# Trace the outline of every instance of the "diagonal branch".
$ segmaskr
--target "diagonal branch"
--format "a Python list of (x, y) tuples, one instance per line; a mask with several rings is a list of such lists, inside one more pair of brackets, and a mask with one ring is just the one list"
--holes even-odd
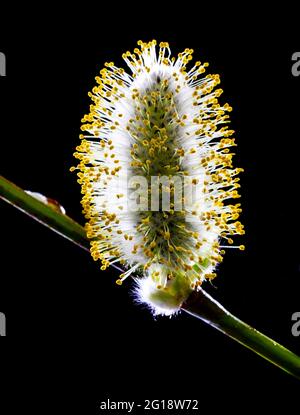
[[(183, 311), (201, 320), (235, 340), (270, 362), (292, 375), (300, 379), (300, 358), (290, 351), (274, 341), (238, 319), (227, 311), (202, 289), (198, 292), (194, 292), (182, 306)], [(89, 250), (89, 241), (83, 227), (66, 215), (56, 210), (33, 197), (0, 175), (0, 198), (4, 200), (50, 229), (87, 251)], [(122, 270), (116, 266), (114, 267), (122, 272)]]

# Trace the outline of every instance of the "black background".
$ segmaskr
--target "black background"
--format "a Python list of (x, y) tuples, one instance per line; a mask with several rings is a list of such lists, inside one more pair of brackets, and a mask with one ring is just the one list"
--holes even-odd
[[(36, 17), (26, 18), (17, 26), (10, 14), (1, 34), (0, 49), (7, 56), (7, 77), (0, 79), (1, 115), (1, 174), (25, 189), (40, 192), (59, 201), (70, 216), (82, 223), (79, 186), (69, 169), (74, 163), (72, 154), (77, 144), (81, 118), (88, 110), (89, 100), (86, 93), (94, 86), (94, 78), (105, 62), (112, 60), (120, 66), (122, 52), (133, 49), (138, 39), (168, 41), (174, 54), (187, 47), (194, 48), (196, 60), (208, 61), (210, 72), (221, 74), (222, 100), (233, 105), (232, 127), (236, 132), (238, 146), (234, 164), (245, 169), (241, 182), (243, 213), (241, 220), (246, 226), (245, 252), (228, 251), (213, 286), (204, 287), (237, 316), (300, 354), (300, 338), (291, 335), (292, 313), (300, 310), (299, 209), (299, 123), (300, 77), (293, 77), (291, 55), (300, 49), (291, 9), (287, 15), (262, 15), (260, 10), (237, 10), (238, 14), (216, 20), (213, 5), (208, 12), (175, 8), (174, 17), (159, 9), (142, 10), (130, 18), (130, 10), (119, 11), (120, 22), (114, 17), (117, 10), (112, 3), (110, 10), (82, 7), (81, 19), (58, 12), (50, 15), (48, 10), (36, 10)], [(12, 398), (5, 391), (11, 413), (16, 408), (51, 409), (68, 413), (81, 404), (85, 413), (96, 413), (100, 401), (109, 398), (118, 400), (169, 399), (199, 399), (203, 411), (209, 403), (212, 412), (219, 406), (239, 414), (240, 398), (248, 408), (277, 405), (281, 401), (290, 409), (300, 408), (296, 398), (299, 382), (202, 323), (182, 314), (175, 318), (153, 318), (148, 311), (134, 304), (130, 292), (130, 281), (121, 287), (115, 286), (116, 272), (112, 269), (103, 273), (86, 253), (2, 202), (0, 206), (1, 251), (0, 309), (7, 316), (7, 338), (1, 341), (1, 375), (8, 391), (14, 391)]]

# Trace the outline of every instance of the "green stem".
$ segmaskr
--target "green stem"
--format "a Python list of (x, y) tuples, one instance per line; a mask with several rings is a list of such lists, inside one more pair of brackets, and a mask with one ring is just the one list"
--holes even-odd
[[(251, 350), (280, 368), (300, 379), (300, 358), (282, 346), (235, 317), (226, 310), (216, 301), (201, 289), (199, 292), (194, 292), (183, 305), (182, 309), (189, 314), (203, 321), (232, 338)], [(49, 206), (37, 200), (9, 181), (0, 176), (0, 198), (4, 200), (50, 229), (71, 241), (85, 250), (89, 250), (89, 241), (86, 235), (84, 228), (66, 215), (61, 213)]]
[[(87, 237), (84, 228), (68, 216), (60, 212), (49, 205), (43, 203), (30, 195), (14, 184), (0, 175), (0, 198), (26, 214), (33, 219), (72, 242), (76, 245), (87, 251), (90, 251), (90, 241)], [(113, 263), (112, 265), (114, 268), (122, 273), (125, 271)]]
[(202, 289), (198, 292), (193, 292), (183, 305), (182, 310), (191, 315), (203, 321), (251, 350), (265, 359), (297, 378), (300, 379), (300, 358), (296, 355), (281, 345), (240, 320), (234, 316)]
[(14, 184), (0, 175), (0, 198), (11, 204), (15, 207), (50, 229), (71, 241), (75, 244), (86, 250), (89, 250), (89, 241), (83, 227), (66, 215), (57, 211), (50, 206), (43, 203), (28, 194)]

